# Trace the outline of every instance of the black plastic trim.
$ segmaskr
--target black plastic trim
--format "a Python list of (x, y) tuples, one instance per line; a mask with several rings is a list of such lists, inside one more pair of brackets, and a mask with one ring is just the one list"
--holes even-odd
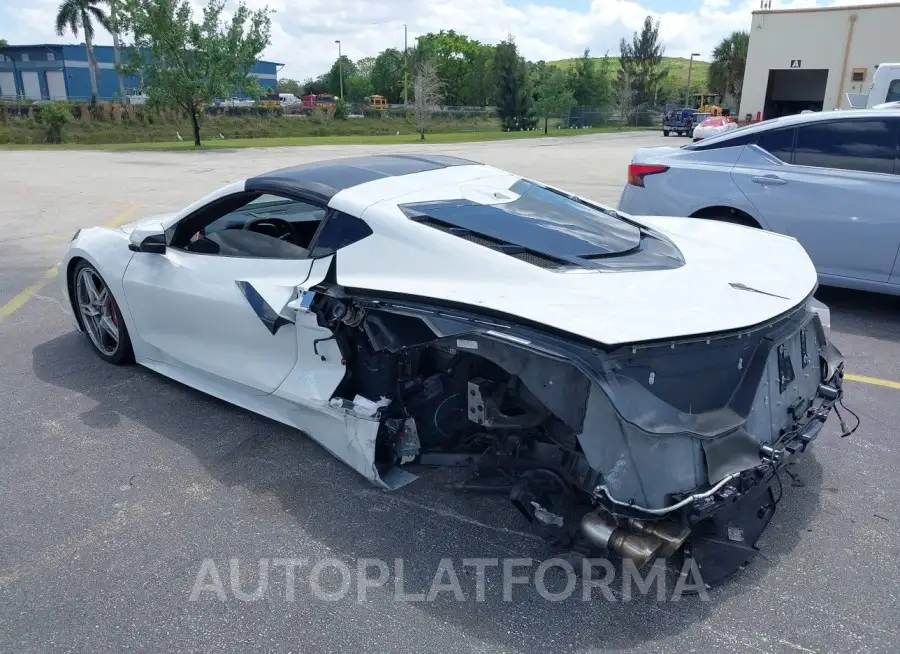
[(325, 205), (340, 191), (383, 178), (407, 175), (463, 165), (481, 165), (473, 161), (445, 155), (372, 155), (314, 162), (276, 170), (248, 179), (245, 186), (247, 190), (267, 192), (278, 194), (298, 194)]

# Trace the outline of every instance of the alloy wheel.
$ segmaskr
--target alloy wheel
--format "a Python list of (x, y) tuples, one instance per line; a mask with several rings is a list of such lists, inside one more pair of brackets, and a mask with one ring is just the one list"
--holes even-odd
[(118, 315), (112, 295), (96, 271), (89, 267), (84, 267), (78, 274), (76, 281), (76, 298), (83, 326), (94, 346), (104, 355), (111, 356), (117, 351), (119, 344), (119, 326)]

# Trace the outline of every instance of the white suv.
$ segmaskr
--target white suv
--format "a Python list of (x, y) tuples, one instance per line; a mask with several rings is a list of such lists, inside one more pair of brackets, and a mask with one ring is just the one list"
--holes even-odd
[(636, 153), (628, 170), (628, 179), (618, 209), (628, 214), (684, 216), (724, 221), (778, 232), (794, 237), (804, 246), (816, 266), (822, 283), (900, 295), (900, 111), (870, 109), (797, 115), (762, 122), (682, 147), (643, 148)]

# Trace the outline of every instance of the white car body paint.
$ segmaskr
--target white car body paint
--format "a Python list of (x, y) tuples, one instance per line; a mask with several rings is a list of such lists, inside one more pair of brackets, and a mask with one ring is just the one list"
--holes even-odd
[[(584, 271), (553, 273), (408, 220), (396, 204), (465, 197), (463, 185), (457, 180), (445, 185), (438, 171), (421, 174), (433, 176), (433, 184), (405, 195), (394, 194), (403, 177), (390, 190), (393, 198), (370, 206), (362, 216), (376, 234), (349, 246), (338, 254), (337, 281), (343, 286), (433, 298), (487, 308), (546, 325), (608, 345), (671, 338), (742, 328), (763, 322), (790, 310), (813, 292), (817, 282), (815, 269), (800, 245), (793, 239), (732, 225), (692, 221), (687, 219), (634, 217), (634, 221), (651, 226), (673, 239), (688, 261), (679, 269), (633, 273)], [(507, 175), (478, 178), (478, 185), (506, 191), (517, 178)], [(366, 202), (354, 202), (354, 188), (335, 195), (334, 205), (355, 208)], [(750, 287), (764, 293), (736, 292), (730, 282)]]
[(702, 121), (694, 128), (693, 135), (693, 140), (697, 141), (716, 136), (738, 129), (738, 124), (727, 117), (721, 116), (713, 116)]
[[(176, 213), (157, 216), (115, 229), (89, 228), (76, 235), (59, 266), (60, 278), (69, 309), (68, 272), (78, 259), (85, 259), (97, 269), (117, 301), (132, 342), (136, 362), (199, 390), (303, 431), (352, 468), (380, 486), (394, 488), (416, 478), (397, 468), (383, 480), (373, 462), (379, 419), (328, 403), (345, 374), (343, 358), (330, 330), (318, 325), (316, 316), (301, 309), (294, 300), (323, 280), (334, 262), (339, 285), (482, 307), (609, 345), (672, 338), (743, 328), (762, 323), (804, 302), (815, 288), (816, 274), (808, 257), (794, 239), (735, 226), (670, 218), (633, 218), (669, 237), (683, 253), (687, 264), (675, 269), (645, 272), (603, 272), (590, 270), (562, 273), (543, 269), (410, 220), (397, 208), (399, 203), (470, 197), (480, 202), (507, 201), (491, 194), (508, 190), (520, 178), (485, 165), (462, 165), (370, 181), (334, 194), (327, 206), (363, 219), (374, 233), (326, 258), (314, 260), (249, 259), (201, 254), (170, 248), (163, 254), (130, 251), (129, 243), (170, 228), (193, 211), (213, 201), (244, 190), (245, 182), (231, 183)], [(249, 282), (275, 313), (289, 319), (273, 335), (244, 298), (237, 282)], [(737, 291), (730, 282), (762, 292)]]

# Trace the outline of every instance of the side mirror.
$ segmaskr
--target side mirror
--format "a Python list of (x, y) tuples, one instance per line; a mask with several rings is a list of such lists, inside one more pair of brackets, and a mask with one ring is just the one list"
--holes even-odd
[(166, 237), (164, 232), (154, 230), (150, 231), (143, 229), (135, 229), (130, 236), (129, 250), (136, 252), (163, 254), (166, 252)]

